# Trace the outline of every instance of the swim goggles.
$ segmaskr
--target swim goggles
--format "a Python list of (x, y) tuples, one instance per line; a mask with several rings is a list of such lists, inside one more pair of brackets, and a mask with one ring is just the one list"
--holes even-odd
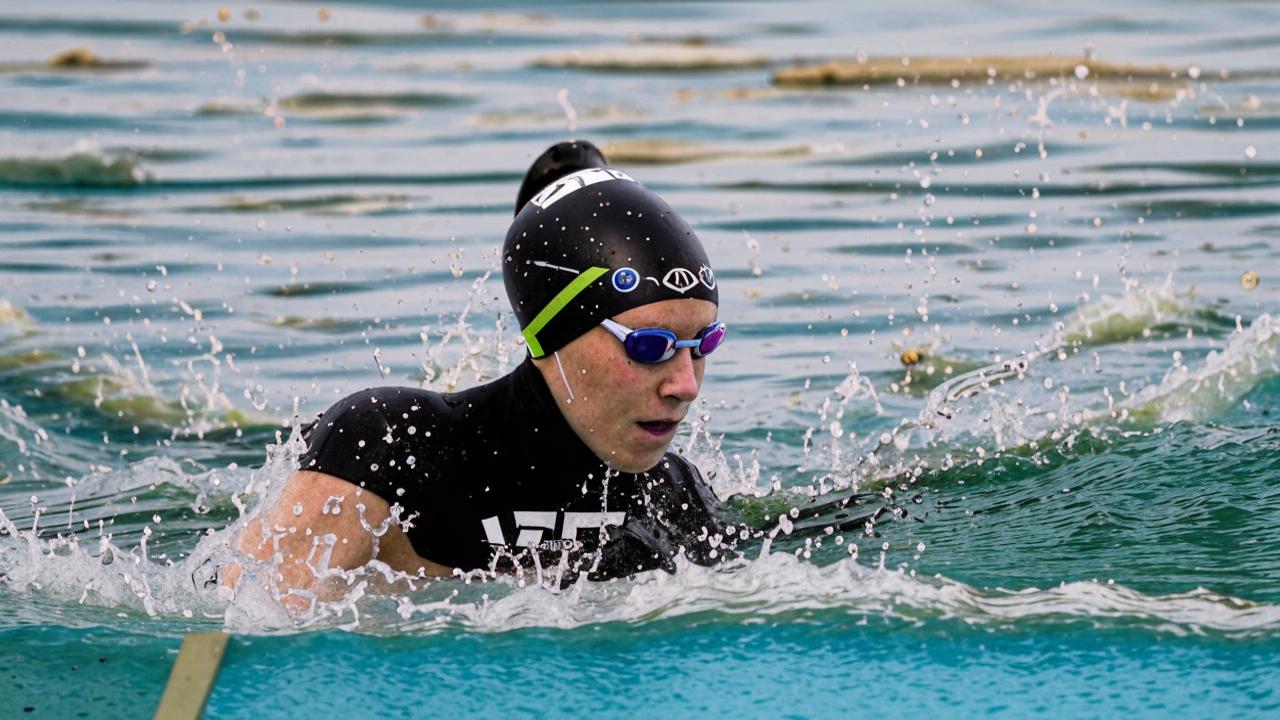
[(661, 328), (649, 328), (631, 329), (610, 319), (603, 319), (600, 324), (623, 343), (627, 354), (633, 361), (649, 364), (661, 363), (674, 357), (676, 351), (682, 348), (690, 348), (693, 357), (698, 358), (711, 354), (724, 341), (727, 329), (725, 324), (719, 321), (712, 323), (699, 332), (693, 339), (679, 340), (673, 331)]

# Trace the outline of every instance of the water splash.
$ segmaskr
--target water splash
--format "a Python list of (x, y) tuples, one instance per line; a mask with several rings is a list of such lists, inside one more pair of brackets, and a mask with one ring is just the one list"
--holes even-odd
[[(425, 348), (420, 366), (422, 373), (421, 388), (442, 392), (451, 392), (460, 388), (491, 381), (508, 371), (516, 352), (523, 353), (523, 338), (510, 330), (508, 314), (498, 303), (498, 298), (486, 290), (486, 284), (491, 276), (490, 270), (473, 280), (465, 306), (452, 321), (435, 330), (427, 327), (421, 328), (419, 336)], [(469, 319), (473, 312), (492, 313), (494, 319), (491, 331), (477, 330)]]
[(1264, 379), (1280, 374), (1280, 335), (1269, 314), (1263, 314), (1256, 318), (1247, 329), (1242, 327), (1222, 350), (1210, 352), (1200, 367), (1194, 368), (1181, 362), (1180, 356), (1159, 384), (1142, 389), (1124, 404), (1131, 417), (1138, 421), (1167, 423), (1209, 419), (1235, 405)]
[[(1169, 423), (1209, 419), (1240, 403), (1259, 383), (1280, 373), (1280, 342), (1269, 315), (1261, 315), (1245, 330), (1241, 318), (1225, 349), (1210, 352), (1199, 366), (1187, 362), (1180, 351), (1173, 354), (1174, 364), (1156, 384), (1141, 376), (1104, 384), (1097, 353), (1081, 353), (1082, 349), (1149, 338), (1155, 328), (1192, 338), (1198, 331), (1207, 337), (1222, 324), (1215, 312), (1195, 306), (1189, 293), (1175, 293), (1170, 278), (1156, 289), (1134, 281), (1121, 296), (1104, 296), (1079, 310), (1014, 358), (989, 364), (949, 359), (928, 348), (925, 353), (943, 368), (916, 416), (902, 417), (882, 432), (861, 438), (845, 433), (841, 420), (852, 388), (867, 387), (862, 393), (864, 410), (883, 414), (874, 387), (855, 370), (817, 407), (817, 423), (805, 432), (806, 467), (816, 478), (808, 493), (815, 496), (834, 490), (910, 486), (926, 472), (949, 469), (962, 462), (983, 463), (1006, 452), (1025, 452), (1039, 462), (1050, 448), (1070, 449), (1083, 434), (1099, 440), (1113, 433), (1149, 432)], [(894, 381), (888, 390), (908, 394), (907, 387)], [(815, 455), (809, 447), (815, 435), (821, 438)]]

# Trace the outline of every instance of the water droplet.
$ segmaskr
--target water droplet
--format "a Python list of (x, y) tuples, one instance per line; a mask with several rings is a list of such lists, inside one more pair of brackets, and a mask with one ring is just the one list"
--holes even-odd
[(300, 503), (296, 503), (293, 507), (292, 511), (294, 516), (300, 516), (303, 511), (303, 505)]
[(1199, 78), (1202, 72), (1200, 67), (1194, 65), (1187, 68), (1187, 76), (1194, 80)]
[(1075, 67), (1074, 72), (1075, 75), (1078, 79), (1083, 80), (1089, 76), (1090, 72), (1089, 68), (1085, 65), (1081, 64)]
[(1256, 157), (1257, 153), (1255, 146), (1250, 145), (1245, 148), (1244, 152), (1246, 159), (1252, 159)]
[(154, 292), (158, 289), (158, 284), (153, 280), (151, 280), (146, 283), (145, 287), (148, 292)]
[(1251, 270), (1245, 272), (1241, 277), (1240, 283), (1245, 290), (1250, 291), (1256, 288), (1260, 280), (1259, 275), (1255, 272)]

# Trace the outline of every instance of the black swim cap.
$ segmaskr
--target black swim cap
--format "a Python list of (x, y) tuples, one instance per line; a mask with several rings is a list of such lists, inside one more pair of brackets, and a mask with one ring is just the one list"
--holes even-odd
[(552, 353), (608, 318), (635, 307), (669, 299), (696, 298), (718, 303), (717, 282), (701, 243), (689, 225), (660, 198), (627, 175), (604, 165), (601, 152), (588, 142), (555, 145), (535, 161), (525, 179), (526, 188), (540, 176), (549, 178), (546, 184), (520, 208), (508, 232), (503, 249), (503, 281), (533, 358)]

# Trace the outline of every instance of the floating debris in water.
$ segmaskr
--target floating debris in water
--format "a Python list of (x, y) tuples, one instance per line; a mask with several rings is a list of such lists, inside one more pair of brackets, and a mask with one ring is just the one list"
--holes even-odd
[(1172, 70), (1162, 65), (1111, 64), (1092, 59), (1081, 60), (1050, 56), (980, 56), (968, 58), (953, 57), (893, 58), (839, 60), (782, 69), (774, 73), (772, 81), (779, 86), (867, 85), (895, 83), (900, 79), (923, 84), (943, 84), (955, 81), (976, 81), (1021, 79), (1034, 79), (1040, 77), (1080, 77), (1082, 67), (1086, 76), (1095, 79), (1148, 80), (1168, 80), (1175, 75)]
[(45, 66), (52, 69), (67, 70), (90, 70), (103, 71), (140, 69), (148, 67), (150, 63), (143, 60), (108, 60), (95, 55), (88, 47), (76, 47), (58, 53), (48, 59)]
[(1245, 272), (1241, 277), (1241, 286), (1247, 291), (1251, 291), (1255, 289), (1259, 282), (1259, 277), (1257, 273), (1251, 270)]
[(762, 55), (726, 47), (655, 44), (554, 53), (540, 56), (533, 60), (533, 67), (565, 68), (607, 71), (704, 71), (737, 70), (763, 67), (768, 64), (768, 58)]

